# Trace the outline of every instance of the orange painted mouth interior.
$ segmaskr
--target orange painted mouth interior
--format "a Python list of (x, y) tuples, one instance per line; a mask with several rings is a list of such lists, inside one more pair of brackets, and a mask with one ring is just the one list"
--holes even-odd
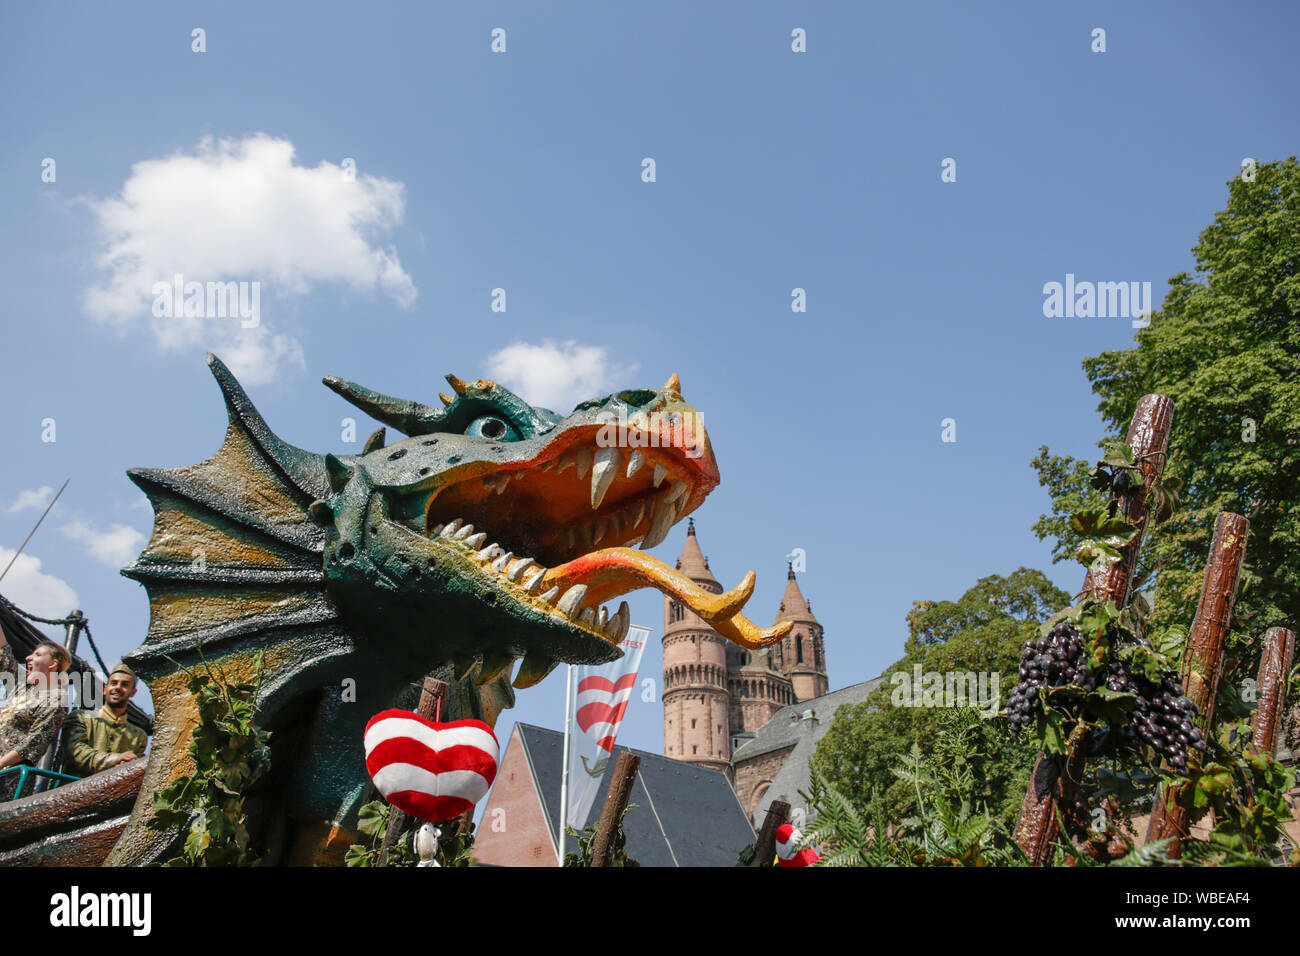
[[(789, 621), (763, 630), (739, 613), (754, 589), (753, 571), (731, 592), (715, 596), (654, 556), (630, 547), (640, 541), (643, 548), (655, 547), (681, 518), (697, 507), (718, 483), (717, 467), (705, 440), (700, 443), (703, 453), (695, 457), (664, 441), (659, 448), (620, 431), (616, 447), (603, 447), (596, 441), (601, 432), (596, 426), (565, 435), (562, 442), (551, 443), (535, 460), (479, 470), (442, 489), (430, 502), (426, 515), (426, 533), (433, 535), (455, 520), (457, 540), (463, 541), (480, 563), (506, 577), (524, 592), (520, 599), (539, 601), (553, 591), (560, 596), (581, 585), (585, 588), (581, 603), (570, 615), (574, 620), (608, 600), (643, 587), (652, 587), (682, 602), (735, 644), (754, 649), (775, 643), (791, 629)], [(597, 626), (594, 631), (607, 639), (613, 637)]]

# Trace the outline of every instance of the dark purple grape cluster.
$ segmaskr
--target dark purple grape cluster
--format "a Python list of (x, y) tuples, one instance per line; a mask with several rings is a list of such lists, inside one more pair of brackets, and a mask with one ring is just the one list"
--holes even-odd
[[(1179, 683), (1170, 675), (1164, 676), (1158, 685), (1131, 671), (1125, 661), (1114, 658), (1106, 671), (1105, 684), (1112, 691), (1134, 694), (1137, 699), (1128, 725), (1118, 729), (1119, 743), (1133, 751), (1149, 745), (1179, 773), (1186, 771), (1186, 751), (1189, 746), (1204, 749), (1205, 745), (1199, 730), (1193, 723), (1196, 713), (1194, 703), (1183, 695)], [(1008, 713), (1011, 730), (1016, 735), (1027, 726), (1039, 708), (1038, 689), (1074, 685), (1086, 691), (1095, 690), (1099, 683), (1087, 665), (1087, 655), (1082, 635), (1074, 625), (1061, 622), (1047, 636), (1025, 642), (1019, 669), (1020, 681), (1009, 696)]]
[(1086, 653), (1081, 633), (1072, 625), (1062, 622), (1044, 637), (1027, 641), (1024, 646), (1019, 669), (1020, 680), (1011, 693), (1008, 704), (1008, 711), (1012, 732), (1017, 734), (1028, 725), (1038, 704), (1038, 687), (1050, 688), (1073, 684), (1087, 690), (1096, 689), (1096, 680), (1087, 666)]
[(1194, 723), (1196, 709), (1192, 701), (1184, 695), (1178, 682), (1166, 675), (1158, 686), (1143, 678), (1130, 674), (1124, 661), (1117, 661), (1111, 668), (1106, 685), (1113, 690), (1137, 694), (1137, 699), (1129, 725), (1119, 730), (1120, 743), (1135, 751), (1147, 744), (1167, 760), (1171, 767), (1180, 773), (1186, 772), (1186, 754), (1188, 747), (1206, 748), (1201, 733)]

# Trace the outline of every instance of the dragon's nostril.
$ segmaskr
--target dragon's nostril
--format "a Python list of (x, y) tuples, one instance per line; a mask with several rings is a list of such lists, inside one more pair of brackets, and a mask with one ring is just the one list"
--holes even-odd
[(350, 542), (346, 542), (339, 548), (339, 555), (340, 559), (346, 562), (352, 560), (355, 555), (355, 546)]

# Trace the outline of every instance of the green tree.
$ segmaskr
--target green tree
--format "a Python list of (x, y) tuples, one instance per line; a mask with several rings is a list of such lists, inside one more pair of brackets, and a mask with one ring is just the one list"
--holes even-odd
[[(1228, 185), (1228, 207), (1217, 214), (1194, 246), (1196, 273), (1174, 275), (1162, 307), (1136, 336), (1136, 348), (1106, 352), (1085, 360), (1082, 367), (1100, 401), (1099, 410), (1112, 436), (1122, 438), (1138, 400), (1146, 393), (1162, 393), (1174, 400), (1174, 425), (1165, 482), (1181, 486), (1181, 502), (1170, 520), (1149, 529), (1138, 569), (1138, 584), (1152, 586), (1153, 624), (1190, 623), (1195, 609), (1215, 519), (1222, 510), (1243, 514), (1252, 522), (1237, 612), (1241, 629), (1254, 640), (1272, 625), (1300, 626), (1300, 277), (1300, 164), (1294, 158), (1259, 166), (1253, 183), (1235, 177)], [(1051, 514), (1041, 516), (1033, 529), (1040, 539), (1054, 538), (1054, 562), (1072, 557), (1080, 539), (1069, 526), (1069, 514), (1105, 505), (1104, 495), (1088, 487), (1090, 463), (1067, 456), (1055, 456), (1044, 446), (1032, 463), (1052, 499)], [(1243, 647), (1243, 677), (1258, 657)]]
[[(942, 709), (893, 706), (894, 673), (911, 674), (918, 663), (924, 671), (997, 672), (1003, 702), (1016, 682), (1023, 641), (1036, 636), (1040, 622), (1070, 603), (1070, 597), (1038, 571), (1022, 568), (1010, 575), (983, 577), (957, 601), (917, 601), (907, 616), (909, 631), (904, 657), (886, 670), (882, 685), (862, 704), (841, 706), (815, 753), (812, 763), (834, 789), (859, 807), (868, 807), (875, 793), (888, 819), (896, 820), (916, 811), (915, 787), (896, 776), (895, 769), (917, 743), (924, 753), (935, 753), (943, 720)], [(1005, 718), (983, 720), (970, 731), (972, 799), (992, 813), (996, 823), (1005, 828), (1014, 824), (1036, 754), (1024, 740), (1009, 740)]]

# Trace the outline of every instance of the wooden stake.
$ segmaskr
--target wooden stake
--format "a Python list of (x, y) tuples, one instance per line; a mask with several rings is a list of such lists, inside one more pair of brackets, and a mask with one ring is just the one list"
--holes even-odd
[[(449, 691), (449, 684), (426, 676), (416, 712), (420, 717), (435, 721), (440, 720), (442, 703)], [(390, 814), (380, 852), (378, 866), (387, 866), (390, 851), (400, 838), (408, 820), (408, 815), (394, 807), (390, 807)]]
[(641, 758), (624, 749), (620, 754), (613, 773), (593, 843), (591, 862), (591, 867), (609, 867), (612, 863), (616, 833), (629, 800)]
[(768, 807), (763, 825), (758, 836), (755, 848), (755, 859), (763, 866), (771, 866), (775, 851), (775, 832), (784, 823), (789, 822), (790, 805), (784, 801), (774, 800)]
[(1273, 627), (1267, 631), (1264, 638), (1260, 664), (1256, 681), (1257, 707), (1252, 719), (1253, 744), (1272, 756), (1277, 748), (1277, 739), (1287, 707), (1287, 680), (1294, 661), (1296, 639), (1293, 631), (1280, 627)]
[[(1236, 600), (1249, 530), (1249, 521), (1241, 515), (1220, 513), (1216, 522), (1196, 616), (1183, 657), (1182, 675), (1185, 695), (1197, 706), (1197, 722), (1204, 738), (1209, 739), (1213, 723), (1215, 699), (1223, 664), (1223, 652)], [(1147, 842), (1172, 837), (1168, 852), (1170, 857), (1177, 858), (1181, 853), (1181, 841), (1187, 837), (1188, 810), (1176, 804), (1184, 788), (1168, 790), (1162, 785), (1148, 827)]]
[[(1137, 525), (1137, 533), (1121, 551), (1121, 559), (1101, 572), (1088, 571), (1082, 592), (1099, 600), (1112, 600), (1122, 609), (1126, 604), (1149, 515), (1148, 498), (1151, 487), (1163, 471), (1173, 420), (1173, 403), (1167, 396), (1149, 393), (1140, 400), (1131, 420), (1126, 439), (1142, 469), (1143, 484), (1132, 486), (1120, 499), (1122, 513)], [(1050, 865), (1058, 831), (1057, 808), (1074, 821), (1075, 805), (1086, 764), (1086, 740), (1076, 731), (1067, 742), (1067, 756), (1063, 759), (1039, 754), (1023, 803), (1015, 834), (1016, 841), (1034, 866)]]

